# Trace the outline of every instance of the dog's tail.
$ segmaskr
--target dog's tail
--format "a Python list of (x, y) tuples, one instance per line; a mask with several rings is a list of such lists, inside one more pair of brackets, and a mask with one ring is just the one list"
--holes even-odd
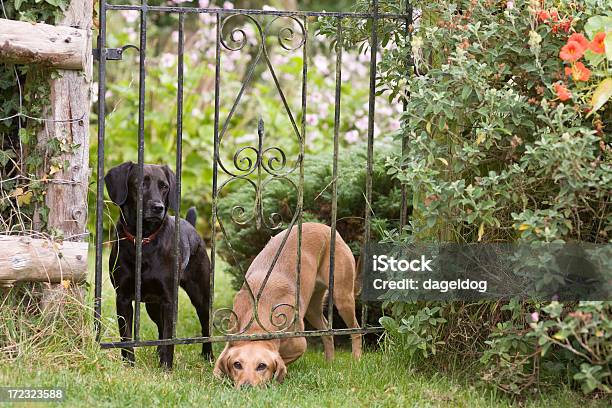
[(195, 227), (196, 225), (197, 215), (195, 207), (192, 207), (188, 209), (185, 219), (193, 226)]

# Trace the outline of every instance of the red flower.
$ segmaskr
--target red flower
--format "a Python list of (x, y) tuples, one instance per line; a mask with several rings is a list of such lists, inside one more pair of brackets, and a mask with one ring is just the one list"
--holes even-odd
[(604, 32), (598, 32), (594, 37), (592, 42), (590, 43), (588, 48), (592, 50), (594, 53), (598, 54), (602, 54), (605, 52), (605, 48), (604, 41), (606, 37), (606, 33)]
[(570, 17), (566, 20), (563, 20), (559, 25), (562, 30), (566, 32), (569, 32), (570, 29), (573, 21), (572, 17)]
[(588, 48), (590, 43), (589, 42), (585, 36), (581, 33), (574, 33), (568, 38), (568, 42), (571, 41), (575, 41), (579, 43), (584, 49)]
[(550, 18), (550, 14), (545, 10), (540, 10), (537, 15), (538, 19), (540, 22), (544, 22)]
[(571, 93), (563, 83), (559, 82), (561, 83), (556, 83), (554, 86), (558, 97), (560, 101), (566, 101), (570, 99), (571, 99), (572, 95)]
[(550, 13), (550, 17), (554, 23), (559, 21), (559, 15), (557, 11), (556, 10), (552, 10)]
[(580, 59), (584, 55), (585, 49), (579, 42), (570, 40), (565, 46), (563, 46), (559, 55), (562, 60), (569, 62), (574, 62)]
[(575, 81), (588, 81), (591, 76), (591, 71), (581, 62), (576, 62), (571, 68), (566, 66), (565, 72), (567, 76), (572, 76)]

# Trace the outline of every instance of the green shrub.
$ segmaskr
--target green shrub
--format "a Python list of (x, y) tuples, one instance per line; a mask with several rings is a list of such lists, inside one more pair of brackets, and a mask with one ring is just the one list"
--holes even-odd
[[(408, 95), (399, 138), (406, 139), (408, 155), (397, 154), (389, 159), (390, 173), (413, 188), (413, 215), (407, 228), (388, 237), (387, 241), (516, 242), (559, 242), (578, 241), (602, 244), (612, 243), (612, 181), (611, 148), (612, 104), (607, 100), (612, 82), (609, 7), (606, 1), (530, 0), (495, 1), (448, 0), (439, 2), (412, 1), (420, 16), (408, 42), (388, 34), (394, 22), (383, 22), (379, 32), (384, 41), (396, 41), (397, 49), (383, 55), (379, 87), (392, 95)], [(542, 379), (573, 380), (586, 392), (610, 392), (610, 302), (543, 305), (514, 301), (509, 303), (443, 304), (438, 311), (435, 304), (394, 304), (393, 320), (383, 319), (395, 344), (421, 348), (428, 356), (435, 350), (470, 365), (479, 360), (484, 379), (509, 393), (520, 393), (537, 386)], [(564, 61), (561, 51), (573, 33), (585, 34), (585, 41), (594, 43), (597, 32), (607, 32), (605, 52), (597, 54), (591, 44), (579, 61)], [(393, 74), (405, 65), (407, 54), (413, 55), (415, 76), (406, 79)], [(346, 35), (356, 43), (367, 40), (367, 27)], [(532, 312), (539, 312), (537, 325), (528, 318)], [(381, 7), (390, 7), (391, 1), (381, 1)], [(578, 78), (585, 68), (590, 74)]]
[[(436, 340), (439, 336), (439, 331), (442, 323), (446, 323), (446, 319), (440, 317), (441, 307), (435, 306), (431, 308), (427, 306), (415, 307), (410, 312), (404, 311), (400, 312), (395, 309), (394, 314), (400, 314), (404, 316), (398, 321), (389, 316), (385, 316), (381, 317), (380, 322), (388, 333), (388, 339), (396, 346), (400, 346), (410, 357), (419, 351), (423, 357), (436, 354), (438, 346), (444, 345), (443, 340)], [(396, 303), (395, 305), (400, 307), (409, 306), (409, 304)]]
[(529, 387), (535, 386), (542, 375), (545, 380), (558, 379), (559, 374), (568, 376), (580, 384), (582, 390), (586, 394), (596, 391), (609, 394), (612, 390), (612, 305), (608, 302), (581, 302), (577, 305), (563, 305), (555, 301), (545, 306), (532, 304), (530, 313), (525, 313), (524, 306), (515, 301), (505, 306), (507, 310), (515, 311), (512, 318), (498, 324), (491, 333), (485, 349), (480, 360), (487, 368), (484, 375), (485, 379), (494, 383), (502, 390), (518, 394)]

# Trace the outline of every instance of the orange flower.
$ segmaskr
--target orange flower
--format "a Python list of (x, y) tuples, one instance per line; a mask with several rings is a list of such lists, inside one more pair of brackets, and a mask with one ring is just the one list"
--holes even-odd
[(588, 48), (592, 50), (594, 53), (598, 54), (602, 54), (605, 52), (605, 48), (604, 41), (606, 37), (606, 33), (604, 32), (598, 32), (594, 37), (592, 42), (590, 43)]
[(590, 43), (585, 36), (581, 33), (574, 33), (568, 38), (568, 42), (571, 41), (575, 41), (579, 43), (585, 50), (589, 48)]
[(569, 62), (574, 62), (580, 59), (584, 54), (585, 50), (578, 41), (570, 41), (564, 46), (563, 46), (559, 55), (562, 60)]
[(565, 72), (567, 76), (572, 76), (575, 81), (588, 81), (591, 76), (591, 71), (581, 62), (576, 62), (571, 68), (566, 66)]
[(554, 84), (555, 90), (560, 101), (566, 101), (570, 99), (571, 99), (572, 95), (571, 93), (563, 83), (559, 82), (559, 83)]

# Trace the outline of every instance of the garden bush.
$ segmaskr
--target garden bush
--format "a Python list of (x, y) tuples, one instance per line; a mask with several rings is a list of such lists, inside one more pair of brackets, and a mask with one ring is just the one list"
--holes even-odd
[[(436, 2), (418, 1), (411, 2), (418, 14), (407, 41), (388, 34), (390, 22), (379, 28), (382, 39), (395, 42), (398, 48), (382, 56), (379, 90), (406, 101), (407, 107), (398, 136), (406, 141), (408, 154), (389, 157), (389, 172), (413, 189), (413, 216), (405, 230), (392, 230), (388, 242), (442, 241), (451, 242), (582, 242), (610, 244), (612, 229), (612, 168), (611, 164), (612, 88), (612, 18), (608, 2), (596, 0), (579, 2), (538, 0), (482, 1), (461, 0)], [(426, 357), (439, 352), (459, 359), (471, 369), (479, 363), (483, 379), (508, 392), (519, 394), (533, 389), (553, 376), (579, 384), (584, 392), (609, 393), (612, 379), (610, 344), (610, 302), (593, 302), (540, 304), (514, 301), (471, 304), (393, 304), (393, 318), (382, 319), (394, 344)], [(395, 75), (411, 53), (415, 74), (407, 79)], [(357, 43), (366, 39), (367, 30), (356, 30), (348, 37)], [(381, 8), (390, 7), (398, 2), (382, 1)]]

